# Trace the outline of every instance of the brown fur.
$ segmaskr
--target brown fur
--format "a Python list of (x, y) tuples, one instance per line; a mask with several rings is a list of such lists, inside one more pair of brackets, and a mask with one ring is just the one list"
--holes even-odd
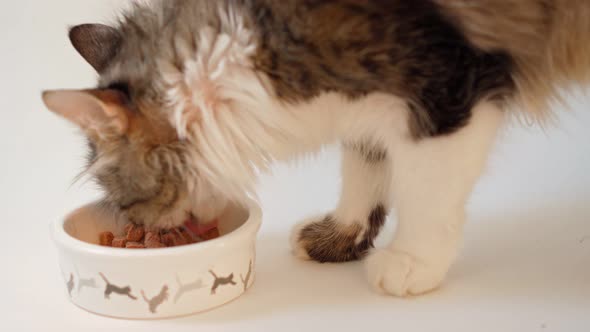
[(359, 142), (344, 142), (343, 147), (347, 149), (351, 149), (358, 152), (364, 158), (367, 163), (373, 163), (371, 164), (382, 162), (387, 158), (387, 151), (383, 148), (369, 141), (363, 141)]
[(392, 93), (406, 99), (413, 114), (409, 118), (411, 133), (416, 138), (449, 134), (469, 122), (471, 108), (477, 101), (488, 98), (501, 99), (511, 92), (513, 84), (510, 78), (510, 59), (502, 52), (482, 52), (469, 45), (460, 32), (440, 15), (436, 6), (429, 0), (405, 1), (361, 1), (349, 0), (327, 1), (292, 1), (255, 0), (246, 2), (248, 10), (255, 17), (259, 48), (254, 58), (255, 67), (269, 76), (278, 97), (291, 102), (307, 100), (327, 91), (337, 91), (351, 98), (357, 98), (372, 92)]
[(131, 96), (110, 88), (106, 89), (87, 90), (110, 107), (115, 107), (125, 113), (127, 125), (124, 135), (116, 136), (100, 137), (91, 133), (88, 136), (91, 149), (88, 162), (90, 169), (101, 157), (116, 160), (110, 167), (96, 168), (95, 173), (96, 179), (108, 195), (104, 198), (106, 204), (115, 204), (115, 208), (125, 212), (129, 220), (139, 223), (153, 224), (161, 214), (172, 209), (187, 195), (181, 169), (185, 164), (182, 158), (185, 147), (178, 139), (176, 132), (164, 118), (162, 114), (141, 100), (133, 100)]
[[(189, 39), (203, 26), (209, 23), (217, 24), (216, 5), (208, 1), (199, 1), (198, 6), (191, 6), (197, 2), (177, 0), (159, 2), (159, 12), (140, 5), (136, 5), (124, 15), (117, 27), (109, 29), (101, 25), (82, 25), (71, 28), (70, 39), (75, 48), (100, 74), (98, 89), (86, 90), (108, 104), (124, 110), (128, 123), (125, 135), (105, 139), (89, 134), (89, 148), (88, 165), (100, 186), (105, 192), (104, 206), (124, 213), (130, 220), (150, 225), (161, 219), (162, 215), (179, 207), (187, 197), (187, 177), (193, 170), (188, 168), (186, 163), (189, 153), (186, 142), (180, 141), (175, 130), (169, 123), (162, 90), (162, 82), (156, 71), (156, 58), (161, 57), (179, 65), (180, 55), (174, 44), (175, 35)], [(94, 167), (102, 159), (115, 160), (107, 167)]]
[(457, 24), (472, 43), (483, 50), (492, 51), (502, 50), (510, 54), (516, 65), (513, 75), (518, 91), (517, 97), (523, 104), (526, 111), (534, 117), (541, 120), (548, 114), (552, 101), (564, 102), (559, 90), (573, 83), (588, 83), (590, 79), (590, 2), (573, 0), (487, 0), (475, 1), (435, 0), (446, 15)]
[(383, 205), (377, 205), (372, 211), (365, 222), (366, 228), (362, 237), (361, 241), (357, 243), (358, 238), (363, 229), (362, 225), (357, 223), (346, 226), (338, 222), (329, 216), (320, 221), (307, 225), (300, 231), (298, 240), (301, 247), (305, 249), (310, 258), (319, 262), (342, 262), (346, 261), (357, 260), (365, 256), (379, 232), (385, 221), (386, 215), (386, 211)]
[(186, 164), (181, 158), (184, 148), (181, 144), (159, 145), (148, 144), (142, 137), (134, 137), (135, 141), (128, 138), (118, 142), (108, 142), (109, 148), (103, 150), (102, 158), (111, 157), (117, 160), (112, 166), (97, 169), (95, 175), (97, 180), (106, 191), (105, 204), (116, 204), (115, 208), (125, 213), (130, 221), (143, 224), (153, 225), (163, 213), (173, 210), (179, 202), (187, 196), (186, 186), (183, 182), (183, 177), (181, 169)]

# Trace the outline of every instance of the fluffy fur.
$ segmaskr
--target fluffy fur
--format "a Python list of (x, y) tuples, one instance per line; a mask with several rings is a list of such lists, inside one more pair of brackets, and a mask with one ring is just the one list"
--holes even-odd
[(400, 222), (395, 238), (387, 248), (377, 250), (368, 260), (369, 279), (376, 288), (400, 296), (430, 291), (442, 281), (457, 251), (464, 218), (464, 204), (482, 169), (506, 109), (520, 106), (539, 119), (546, 115), (547, 104), (559, 97), (558, 89), (573, 82), (587, 82), (590, 72), (588, 45), (584, 39), (590, 32), (587, 16), (590, 5), (584, 1), (548, 0), (489, 0), (480, 2), (433, 0), (405, 1), (366, 1), (176, 0), (134, 6), (116, 26), (84, 25), (73, 28), (69, 36), (79, 53), (101, 74), (98, 89), (45, 92), (44, 99), (49, 108), (80, 126), (90, 139), (89, 170), (106, 191), (105, 204), (134, 221), (165, 226), (179, 225), (191, 212), (202, 220), (211, 219), (223, 209), (228, 200), (240, 203), (255, 196), (256, 177), (276, 160), (288, 160), (320, 149), (323, 145), (340, 141), (344, 143), (342, 199), (334, 211), (302, 223), (293, 230), (292, 242), (297, 255), (321, 261), (347, 261), (365, 256), (385, 219), (388, 209), (395, 206)]
[(527, 115), (538, 121), (543, 121), (550, 116), (552, 102), (566, 103), (561, 94), (564, 88), (576, 83), (588, 83), (590, 78), (590, 45), (587, 41), (590, 30), (590, 4), (584, 1), (556, 0), (485, 0), (476, 2), (456, 0), (436, 0), (443, 13), (459, 26), (466, 37), (475, 45), (483, 50), (490, 51), (499, 50), (507, 52), (513, 58), (514, 68), (512, 75), (517, 88), (515, 98)]

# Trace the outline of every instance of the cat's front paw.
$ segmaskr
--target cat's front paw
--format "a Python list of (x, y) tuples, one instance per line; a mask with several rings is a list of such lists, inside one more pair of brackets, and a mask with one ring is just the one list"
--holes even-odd
[(362, 225), (358, 223), (348, 223), (337, 220), (330, 215), (321, 216), (310, 218), (296, 225), (292, 231), (290, 240), (294, 255), (299, 258), (307, 260), (314, 260), (320, 262), (342, 262), (360, 259), (364, 257), (372, 243), (372, 241), (366, 239), (365, 235), (366, 231)]
[(369, 282), (373, 288), (380, 292), (400, 297), (425, 293), (438, 287), (444, 278), (449, 267), (444, 264), (431, 264), (417, 259), (402, 251), (385, 249), (378, 249), (367, 258), (367, 270)]

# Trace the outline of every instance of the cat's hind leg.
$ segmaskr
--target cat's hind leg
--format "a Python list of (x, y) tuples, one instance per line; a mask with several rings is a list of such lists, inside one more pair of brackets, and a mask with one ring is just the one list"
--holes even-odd
[(310, 259), (321, 262), (339, 262), (355, 260), (362, 258), (372, 246), (374, 240), (385, 221), (389, 206), (389, 201), (391, 170), (391, 162), (387, 151), (379, 145), (368, 141), (343, 142), (342, 171), (342, 192), (337, 208), (332, 212), (323, 215), (310, 218), (296, 225), (291, 233), (291, 244), (295, 255), (304, 259)]

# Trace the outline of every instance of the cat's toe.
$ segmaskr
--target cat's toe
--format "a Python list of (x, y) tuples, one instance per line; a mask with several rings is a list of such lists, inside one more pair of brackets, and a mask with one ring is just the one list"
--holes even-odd
[(446, 269), (417, 260), (408, 254), (400, 251), (383, 249), (378, 249), (369, 256), (366, 263), (368, 278), (370, 283), (374, 289), (380, 292), (400, 297), (412, 295), (417, 295), (431, 291), (438, 287), (442, 281), (446, 273)]
[(361, 225), (356, 223), (344, 223), (334, 219), (331, 215), (310, 218), (296, 225), (293, 229), (290, 240), (294, 255), (299, 258), (307, 260), (314, 260), (320, 262), (342, 262), (360, 259), (366, 254), (372, 242), (365, 238), (365, 231)]

